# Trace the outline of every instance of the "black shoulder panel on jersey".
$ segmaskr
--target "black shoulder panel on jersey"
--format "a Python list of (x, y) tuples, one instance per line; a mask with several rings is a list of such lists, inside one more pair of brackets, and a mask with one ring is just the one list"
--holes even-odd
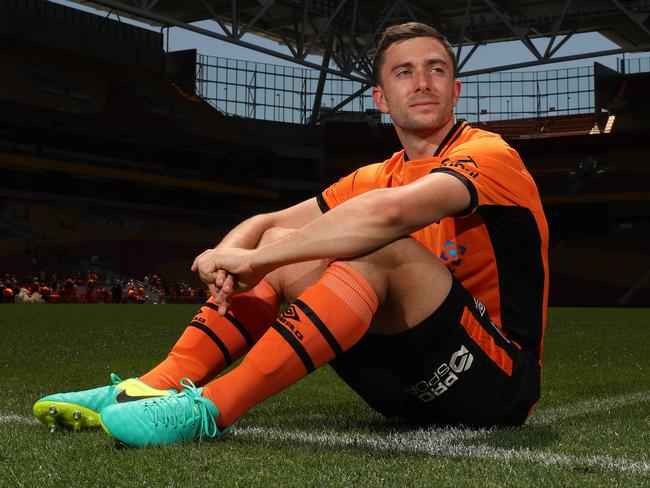
[(321, 192), (320, 194), (318, 194), (316, 198), (320, 209), (323, 213), (325, 213), (330, 210), (330, 209), (323, 196)]
[(442, 167), (438, 167), (433, 169), (430, 173), (444, 173), (449, 174), (459, 179), (466, 187), (470, 195), (470, 203), (466, 209), (456, 215), (457, 217), (461, 217), (469, 214), (477, 207), (478, 203), (478, 195), (475, 187), (471, 181), (463, 175), (458, 172), (453, 170), (449, 168)]
[(528, 208), (514, 206), (482, 205), (476, 209), (487, 229), (495, 255), (498, 276), (501, 308), (501, 325), (511, 338), (523, 345), (537, 349), (542, 339), (544, 284), (545, 278), (541, 251), (541, 236), (532, 212)]

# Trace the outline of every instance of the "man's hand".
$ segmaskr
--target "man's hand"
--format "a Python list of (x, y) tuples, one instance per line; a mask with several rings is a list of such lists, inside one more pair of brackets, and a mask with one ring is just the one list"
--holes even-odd
[(264, 277), (264, 273), (256, 272), (251, 265), (251, 257), (255, 251), (235, 248), (217, 248), (207, 250), (195, 258), (191, 268), (193, 272), (197, 272), (201, 281), (209, 287), (211, 293), (216, 299), (219, 306), (219, 314), (224, 316), (228, 308), (230, 297), (236, 293), (246, 291), (254, 287)]

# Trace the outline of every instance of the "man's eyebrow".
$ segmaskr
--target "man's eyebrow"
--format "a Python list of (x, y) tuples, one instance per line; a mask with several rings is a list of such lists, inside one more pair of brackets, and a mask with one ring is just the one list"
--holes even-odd
[[(436, 58), (431, 58), (426, 61), (427, 66), (438, 64), (442, 64), (447, 65), (450, 64), (443, 58), (434, 57)], [(414, 64), (409, 61), (400, 63), (390, 68), (391, 72), (401, 68), (413, 68)]]

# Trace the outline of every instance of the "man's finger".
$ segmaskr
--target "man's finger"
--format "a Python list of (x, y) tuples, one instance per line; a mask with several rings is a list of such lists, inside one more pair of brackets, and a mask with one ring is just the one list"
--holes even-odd
[(232, 274), (228, 274), (228, 275), (223, 284), (222, 288), (222, 292), (229, 294), (234, 290), (235, 282), (234, 277)]
[(228, 275), (226, 271), (221, 269), (217, 271), (217, 277), (216, 275), (215, 285), (220, 288), (222, 288), (226, 279)]

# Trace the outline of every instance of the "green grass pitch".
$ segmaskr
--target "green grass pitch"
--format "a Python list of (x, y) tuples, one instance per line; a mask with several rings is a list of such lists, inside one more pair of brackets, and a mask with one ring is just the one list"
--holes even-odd
[(77, 486), (100, 487), (246, 487), (251, 486), (422, 487), (547, 487), (562, 486), (591, 487), (650, 486), (650, 309), (555, 309), (550, 312), (545, 352), (542, 400), (532, 420), (524, 428), (486, 431), (455, 429), (410, 429), (388, 421), (370, 410), (326, 367), (249, 412), (228, 435), (215, 442), (188, 444), (169, 448), (115, 449), (103, 432), (65, 433), (52, 434), (32, 419), (31, 406), (43, 394), (107, 385), (110, 371), (124, 378), (143, 373), (165, 355), (197, 308), (193, 306), (129, 306), (97, 305), (20, 306), (0, 305), (0, 386), (0, 486), (23, 487)]

